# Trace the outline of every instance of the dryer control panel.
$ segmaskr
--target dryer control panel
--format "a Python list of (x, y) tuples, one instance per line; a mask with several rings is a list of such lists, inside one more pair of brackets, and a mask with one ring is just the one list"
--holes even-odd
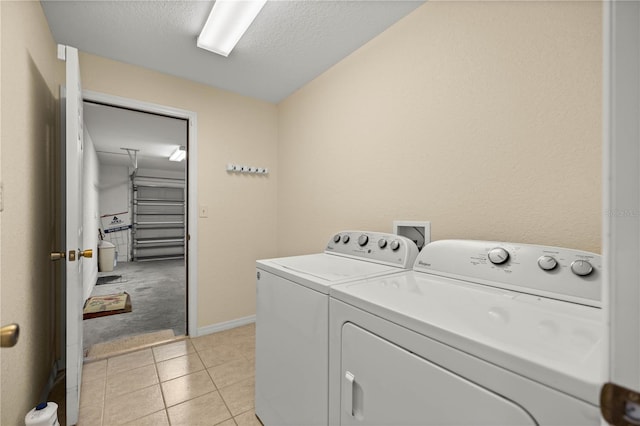
[(414, 242), (405, 237), (394, 234), (363, 231), (342, 231), (334, 235), (328, 243), (325, 249), (325, 253), (338, 255), (390, 265), (405, 269), (411, 269), (418, 254), (418, 249)]
[(414, 266), (415, 271), (433, 274), (506, 289), (536, 295), (597, 307), (601, 307), (602, 275), (602, 260), (600, 255), (589, 252), (557, 247), (490, 241), (464, 240), (442, 240), (433, 242), (425, 246), (419, 255)]

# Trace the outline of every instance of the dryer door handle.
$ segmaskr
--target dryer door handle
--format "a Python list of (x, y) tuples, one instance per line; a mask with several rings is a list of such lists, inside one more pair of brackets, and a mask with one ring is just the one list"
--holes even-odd
[(354, 415), (353, 399), (354, 393), (355, 376), (350, 372), (346, 370), (345, 377), (344, 388), (345, 401), (344, 406), (346, 411), (349, 415), (353, 417)]

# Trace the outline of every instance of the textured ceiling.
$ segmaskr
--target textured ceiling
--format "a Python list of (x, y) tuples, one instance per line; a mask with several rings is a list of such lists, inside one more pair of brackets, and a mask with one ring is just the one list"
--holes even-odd
[(274, 103), (279, 102), (374, 37), (420, 5), (424, 1), (377, 0), (373, 1), (269, 0), (228, 58), (197, 48), (196, 39), (213, 5), (213, 1), (174, 0), (170, 1), (75, 1), (41, 0), (55, 42), (73, 46), (85, 52), (144, 67)]
[[(85, 0), (81, 1), (42, 0), (42, 4), (51, 30), (56, 42), (73, 46), (85, 52), (140, 66), (274, 103), (279, 102), (374, 37), (424, 2), (421, 1), (377, 0), (373, 1), (269, 0), (228, 58), (197, 48), (196, 39), (213, 5), (213, 1), (174, 0), (114, 1)], [(130, 165), (129, 159), (122, 147), (139, 149), (138, 161), (141, 168), (181, 169), (185, 163), (172, 163), (166, 159), (179, 143), (185, 122), (137, 112), (91, 104), (85, 104), (85, 122), (103, 164)]]

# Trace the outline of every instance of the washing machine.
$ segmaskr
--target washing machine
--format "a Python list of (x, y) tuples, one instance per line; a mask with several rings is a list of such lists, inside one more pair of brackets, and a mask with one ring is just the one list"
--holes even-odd
[(482, 241), (444, 240), (430, 243), (420, 252), (412, 271), (333, 286), (330, 291), (330, 425), (600, 425), (598, 403), (599, 390), (604, 378), (603, 359), (605, 322), (601, 306), (602, 257), (594, 253), (554, 247)]
[(265, 426), (301, 425), (328, 425), (328, 345), (329, 287), (338, 284), (387, 275), (403, 270), (411, 269), (418, 252), (416, 245), (410, 240), (402, 236), (375, 232), (345, 231), (333, 235), (323, 253), (263, 260), (257, 261), (256, 363), (255, 386), (255, 412)]

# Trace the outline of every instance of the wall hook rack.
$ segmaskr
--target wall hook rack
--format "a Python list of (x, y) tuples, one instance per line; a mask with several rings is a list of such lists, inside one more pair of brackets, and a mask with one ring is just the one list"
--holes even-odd
[(268, 174), (269, 172), (268, 168), (261, 167), (247, 166), (232, 164), (227, 164), (226, 171), (232, 173), (240, 173), (263, 174)]

